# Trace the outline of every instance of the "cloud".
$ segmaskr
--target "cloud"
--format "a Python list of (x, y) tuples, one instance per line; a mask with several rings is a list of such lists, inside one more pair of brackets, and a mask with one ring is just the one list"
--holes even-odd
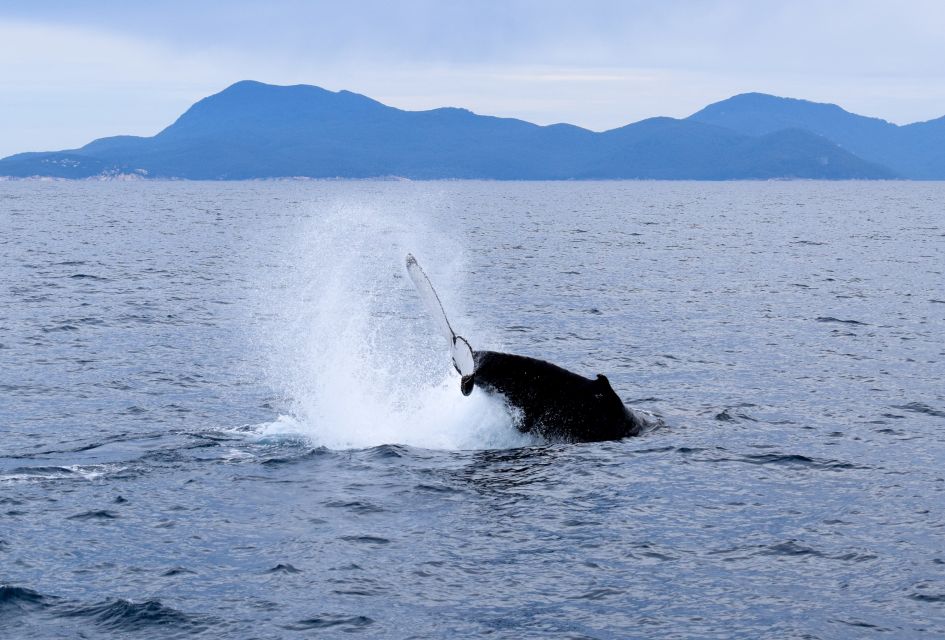
[(518, 117), (545, 124), (566, 121), (595, 129), (611, 128), (654, 115), (685, 116), (710, 102), (741, 92), (758, 91), (837, 103), (851, 110), (903, 123), (945, 114), (945, 3), (923, 0), (892, 3), (864, 0), (774, 2), (734, 0), (681, 0), (662, 2), (591, 0), (582, 3), (547, 0), (444, 2), (431, 0), (318, 2), (296, 0), (135, 3), (101, 0), (88, 2), (6, 0), (0, 10), (0, 156), (28, 149), (76, 147), (98, 136), (122, 133), (150, 135), (167, 125), (196, 100), (243, 78), (282, 84), (305, 83), (360, 92), (405, 109), (464, 106), (481, 113)]
[(205, 92), (207, 79), (213, 71), (175, 57), (172, 51), (135, 39), (83, 29), (6, 21), (0, 24), (0, 77), (4, 78), (0, 93), (0, 120), (5, 128), (0, 153), (31, 149), (75, 147), (88, 142), (90, 133), (102, 134), (124, 132), (151, 135), (163, 123), (167, 124), (194, 98)]
[(407, 63), (486, 64), (646, 67), (732, 71), (748, 69), (860, 72), (868, 69), (900, 73), (941, 71), (945, 52), (945, 4), (935, 0), (831, 0), (795, 0), (789, 3), (771, 0), (669, 0), (657, 3), (640, 0), (479, 0), (471, 3), (436, 0), (354, 0), (346, 3), (293, 0), (166, 1), (159, 3), (135, 3), (101, 0), (79, 3), (63, 0), (6, 0), (0, 13), (22, 21), (104, 30), (156, 42), (190, 53), (211, 46), (258, 53), (320, 58), (331, 62), (353, 59)]

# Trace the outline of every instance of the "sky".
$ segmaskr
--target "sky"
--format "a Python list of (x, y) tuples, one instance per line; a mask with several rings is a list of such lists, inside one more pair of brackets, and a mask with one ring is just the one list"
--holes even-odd
[(838, 104), (850, 111), (903, 124), (945, 116), (945, 2), (938, 0), (672, 0), (652, 1), (624, 0), (400, 0), (396, 1), (202, 0), (151, 2), (100, 0), (0, 0), (0, 157), (23, 151), (76, 148), (98, 137), (121, 134), (152, 135), (169, 125), (194, 102), (244, 78), (275, 84), (313, 84), (332, 90), (349, 89), (402, 109), (417, 110), (448, 106), (464, 107), (483, 114), (520, 118), (541, 124), (565, 122), (603, 131), (656, 115), (684, 117), (711, 103), (748, 90)]

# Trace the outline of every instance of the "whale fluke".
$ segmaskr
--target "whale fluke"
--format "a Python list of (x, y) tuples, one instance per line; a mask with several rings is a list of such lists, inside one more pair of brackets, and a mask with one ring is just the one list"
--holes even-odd
[(515, 426), (522, 432), (533, 433), (552, 440), (575, 441), (615, 440), (639, 434), (652, 423), (625, 406), (604, 375), (600, 374), (594, 379), (589, 379), (550, 363), (530, 357), (490, 351), (474, 351), (466, 339), (456, 334), (449, 322), (442, 304), (430, 281), (414, 257), (408, 253), (406, 257), (407, 270), (435, 324), (449, 342), (453, 365), (461, 376), (460, 392), (468, 396), (475, 386), (503, 397), (519, 413)]
[(467, 340), (453, 331), (439, 297), (425, 273), (411, 253), (406, 255), (406, 266), (408, 273), (416, 288), (423, 303), (440, 332), (448, 341), (454, 367), (464, 377), (471, 376), (474, 371), (474, 362), (473, 351)]

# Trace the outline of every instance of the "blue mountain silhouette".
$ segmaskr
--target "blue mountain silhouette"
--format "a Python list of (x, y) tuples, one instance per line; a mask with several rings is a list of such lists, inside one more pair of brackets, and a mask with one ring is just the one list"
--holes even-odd
[(98, 139), (79, 149), (54, 152), (22, 153), (0, 160), (0, 175), (79, 178), (131, 172), (148, 177), (222, 180), (303, 176), (317, 178), (362, 178), (396, 176), (418, 179), (732, 179), (802, 178), (820, 179), (933, 178), (945, 176), (940, 143), (945, 119), (903, 127), (848, 113), (838, 107), (750, 93), (711, 105), (687, 119), (653, 118), (601, 133), (566, 124), (541, 126), (520, 120), (478, 115), (458, 107), (406, 112), (349, 91), (334, 92), (308, 85), (278, 86), (243, 80), (194, 104), (177, 121), (153, 137), (120, 136)]
[(748, 92), (708, 106), (689, 117), (689, 120), (721, 126), (746, 135), (758, 136), (789, 128), (801, 129), (826, 137), (848, 151), (870, 162), (885, 165), (901, 176), (916, 179), (945, 179), (945, 117), (929, 121), (898, 126), (881, 119), (865, 117), (848, 112), (836, 105), (820, 103)]

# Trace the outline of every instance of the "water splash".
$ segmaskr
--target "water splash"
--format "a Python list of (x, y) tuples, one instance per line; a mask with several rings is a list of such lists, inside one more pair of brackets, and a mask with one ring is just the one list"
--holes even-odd
[(502, 402), (479, 391), (468, 398), (460, 395), (458, 375), (451, 370), (448, 347), (425, 312), (404, 270), (404, 256), (411, 250), (435, 268), (436, 282), (444, 304), (465, 329), (473, 329), (474, 321), (465, 315), (461, 297), (463, 274), (462, 250), (450, 239), (432, 231), (420, 212), (428, 203), (405, 202), (393, 211), (389, 203), (379, 201), (328, 205), (297, 224), (294, 244), (285, 250), (277, 281), (261, 291), (265, 304), (259, 342), (269, 364), (270, 383), (282, 396), (284, 412), (277, 420), (259, 426), (261, 437), (305, 435), (313, 444), (333, 448), (359, 448), (395, 443), (438, 449), (473, 449), (519, 446), (533, 441), (515, 430), (511, 416)]

